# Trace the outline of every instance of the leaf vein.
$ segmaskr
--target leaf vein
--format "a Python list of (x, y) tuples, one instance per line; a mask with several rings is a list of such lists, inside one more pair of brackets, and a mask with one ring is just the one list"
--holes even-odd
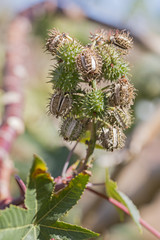
[(59, 201), (57, 203), (57, 204), (56, 204), (45, 214), (36, 222), (38, 223), (49, 214), (52, 210), (58, 206), (58, 203), (59, 204), (66, 198), (68, 194), (70, 194), (71, 191), (73, 191), (72, 187), (68, 192), (67, 191), (63, 198)]
[(30, 226), (32, 226), (32, 224), (28, 224), (28, 225), (16, 227), (12, 227), (4, 229), (0, 229), (0, 232), (4, 231), (13, 230), (17, 230), (29, 227)]
[(76, 229), (70, 229), (66, 228), (68, 229), (64, 229), (61, 227), (57, 227), (51, 226), (40, 224), (41, 227), (44, 227), (58, 230), (62, 230), (68, 232), (69, 231), (74, 232), (78, 232), (76, 233), (81, 232), (83, 232), (84, 229), (74, 230)]

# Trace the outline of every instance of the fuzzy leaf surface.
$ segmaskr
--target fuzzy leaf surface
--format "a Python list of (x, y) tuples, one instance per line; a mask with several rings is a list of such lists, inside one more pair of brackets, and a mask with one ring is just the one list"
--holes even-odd
[(27, 189), (25, 197), (25, 205), (27, 209), (25, 209), (12, 205), (4, 210), (0, 211), (0, 240), (10, 240), (16, 238), (16, 240), (49, 240), (52, 238), (59, 240), (77, 240), (93, 238), (99, 235), (87, 229), (85, 229), (75, 225), (72, 225), (59, 221), (59, 218), (73, 207), (77, 202), (81, 196), (88, 181), (89, 176), (85, 174), (79, 174), (78, 176), (71, 180), (67, 187), (57, 193), (54, 193), (54, 183), (53, 179), (49, 173), (47, 172), (47, 168), (44, 162), (38, 156), (34, 156), (34, 161), (28, 178), (27, 185)]
[[(138, 227), (141, 232), (142, 230), (142, 228), (139, 221), (140, 217), (140, 216), (139, 212), (137, 208), (134, 204), (125, 194), (118, 190), (117, 183), (110, 179), (109, 174), (108, 168), (106, 171), (106, 191), (108, 196), (118, 201), (124, 205), (125, 206), (126, 206), (129, 211), (132, 218)], [(118, 209), (119, 213), (121, 214), (124, 212), (120, 211), (119, 210), (121, 209)], [(119, 216), (122, 217), (123, 217), (123, 215)]]

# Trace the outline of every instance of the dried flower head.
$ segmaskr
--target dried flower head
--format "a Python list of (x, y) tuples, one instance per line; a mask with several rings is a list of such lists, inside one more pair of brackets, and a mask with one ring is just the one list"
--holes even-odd
[(130, 38), (129, 32), (125, 32), (124, 30), (122, 31), (116, 30), (116, 31), (112, 33), (112, 31), (109, 35), (108, 38), (108, 42), (109, 42), (121, 48), (122, 49), (127, 50), (131, 48), (132, 48), (133, 44), (133, 41), (131, 36)]
[(96, 45), (101, 45), (105, 43), (106, 43), (108, 36), (108, 32), (103, 29), (99, 29), (101, 30), (96, 31), (94, 34), (90, 33), (90, 39), (93, 43), (94, 41)]
[(119, 79), (115, 82), (110, 84), (110, 87), (111, 95), (109, 99), (109, 104), (112, 106), (120, 106), (128, 108), (130, 108), (131, 104), (132, 106), (135, 98), (135, 91), (134, 87), (127, 79), (123, 78), (122, 78), (120, 79)]
[(55, 93), (51, 96), (49, 104), (49, 113), (56, 116), (57, 117), (61, 116), (65, 116), (70, 110), (72, 106), (72, 101), (69, 95), (67, 94), (65, 94), (57, 92), (58, 93)]
[(71, 42), (74, 40), (66, 33), (60, 33), (57, 29), (53, 28), (54, 29), (50, 31), (48, 41), (47, 39), (46, 45), (46, 49), (50, 52), (51, 52), (52, 55), (55, 55), (57, 52), (58, 47), (62, 44), (64, 43)]
[(82, 52), (78, 55), (77, 60), (77, 66), (78, 70), (82, 73), (83, 76), (88, 79), (92, 78), (96, 78), (100, 76), (101, 75), (102, 63), (102, 59), (100, 55), (95, 51), (87, 47), (82, 50)]
[(131, 111), (127, 110), (129, 109), (118, 107), (114, 107), (116, 108), (110, 108), (110, 110), (108, 110), (107, 114), (107, 118), (106, 120), (113, 126), (118, 126), (122, 128), (123, 129), (129, 128), (132, 122)]
[(62, 123), (60, 131), (60, 135), (67, 141), (73, 141), (78, 140), (83, 133), (85, 129), (86, 124), (84, 124), (85, 122), (79, 119), (69, 118), (69, 117), (65, 119), (64, 119), (63, 123)]
[(109, 128), (102, 128), (99, 140), (100, 140), (101, 143), (104, 148), (109, 151), (112, 151), (116, 149), (120, 149), (120, 148), (124, 147), (125, 140), (125, 136), (123, 132), (120, 128), (111, 127)]

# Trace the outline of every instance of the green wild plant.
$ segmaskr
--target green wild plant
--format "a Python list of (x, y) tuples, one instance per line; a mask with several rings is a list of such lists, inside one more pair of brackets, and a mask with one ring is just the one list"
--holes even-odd
[(53, 29), (50, 33), (46, 45), (47, 50), (53, 55), (56, 62), (55, 66), (51, 71), (51, 80), (53, 91), (49, 104), (49, 110), (50, 114), (61, 118), (62, 122), (60, 130), (60, 135), (67, 141), (81, 140), (86, 137), (86, 133), (90, 132), (90, 139), (86, 143), (91, 156), (97, 143), (107, 150), (112, 151), (123, 147), (125, 143), (125, 137), (124, 130), (130, 126), (132, 122), (131, 106), (134, 104), (135, 92), (134, 86), (129, 82), (129, 65), (125, 59), (126, 55), (133, 44), (132, 39), (126, 31), (107, 31), (101, 30), (95, 33), (90, 36), (91, 43), (84, 47), (78, 40), (71, 37), (66, 33), (60, 33), (57, 29)]
[[(66, 33), (62, 33), (55, 28), (50, 31), (46, 44), (46, 49), (53, 56), (55, 63), (50, 72), (52, 88), (52, 91), (48, 106), (49, 113), (57, 118), (61, 118), (60, 135), (67, 141), (77, 141), (69, 155), (63, 168), (62, 175), (55, 179), (48, 173), (47, 168), (43, 160), (35, 155), (32, 167), (28, 178), (23, 200), (20, 206), (14, 206), (20, 204), (9, 204), (9, 207), (2, 211), (0, 217), (0, 240), (10, 240), (16, 236), (17, 240), (27, 240), (31, 239), (38, 240), (73, 240), (90, 239), (98, 236), (98, 234), (81, 227), (62, 222), (61, 217), (65, 214), (77, 203), (88, 183), (91, 172), (91, 157), (96, 147), (111, 151), (124, 147), (125, 141), (125, 136), (124, 131), (132, 124), (132, 115), (131, 106), (133, 105), (135, 96), (135, 88), (130, 82), (129, 64), (126, 60), (126, 56), (133, 45), (133, 41), (128, 32), (115, 30), (109, 31), (101, 30), (96, 32), (90, 36), (90, 42), (87, 46), (83, 46), (79, 41), (70, 36)], [(109, 199), (111, 197), (123, 204), (128, 210), (136, 223), (140, 227), (138, 211), (132, 202), (122, 193), (118, 191), (116, 183), (110, 180), (107, 171), (106, 184), (106, 191)], [(87, 145), (86, 157), (70, 167), (69, 166), (69, 161), (74, 149), (79, 141)]]

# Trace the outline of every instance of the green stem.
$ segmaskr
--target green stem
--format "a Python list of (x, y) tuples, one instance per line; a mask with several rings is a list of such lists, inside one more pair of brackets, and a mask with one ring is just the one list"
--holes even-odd
[[(86, 165), (88, 161), (90, 156), (91, 156), (94, 151), (95, 146), (96, 142), (96, 124), (94, 119), (93, 118), (91, 124), (91, 128), (90, 132), (91, 130), (91, 135), (90, 140), (88, 144), (88, 147), (86, 156), (84, 162), (84, 166)], [(92, 88), (95, 90), (97, 90), (97, 84), (96, 80), (93, 80), (92, 83)]]
[(88, 144), (88, 146), (87, 153), (85, 158), (85, 162), (87, 162), (89, 158), (92, 154), (94, 151), (95, 146), (96, 142), (96, 125), (94, 121), (94, 119), (91, 124), (92, 124), (91, 127), (91, 135), (90, 140)]
[[(86, 156), (82, 163), (79, 167), (79, 169), (77, 169), (78, 174), (79, 173), (86, 169), (87, 169), (87, 164), (89, 161), (90, 156), (91, 156), (94, 151), (96, 142), (96, 126), (95, 119), (93, 118), (91, 123), (91, 127), (90, 132), (91, 132), (90, 141), (88, 143), (88, 147), (87, 151)], [(92, 88), (93, 90), (97, 90), (97, 84), (96, 80), (93, 80), (92, 83)]]
[(96, 142), (96, 124), (94, 120), (92, 120), (91, 127), (91, 131), (90, 129), (91, 133), (90, 140), (88, 144), (88, 147), (85, 159), (84, 160), (77, 171), (79, 173), (86, 169), (87, 168), (87, 164), (89, 161), (90, 156), (91, 156), (94, 151)]

